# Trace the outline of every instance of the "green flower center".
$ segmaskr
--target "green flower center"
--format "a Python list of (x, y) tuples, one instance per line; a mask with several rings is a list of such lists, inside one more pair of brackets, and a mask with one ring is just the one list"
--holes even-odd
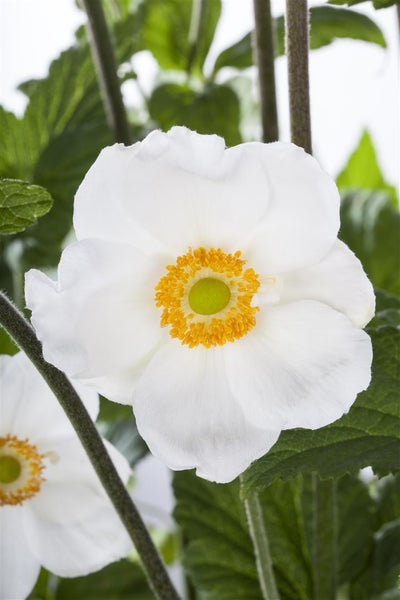
[(231, 296), (230, 287), (221, 280), (216, 278), (209, 277), (198, 280), (191, 288), (188, 297), (189, 305), (194, 312), (201, 315), (210, 315), (218, 313), (226, 307), (230, 300)]
[(15, 457), (5, 455), (0, 457), (0, 483), (7, 484), (12, 483), (18, 479), (20, 475), (21, 471), (21, 466), (19, 461)]

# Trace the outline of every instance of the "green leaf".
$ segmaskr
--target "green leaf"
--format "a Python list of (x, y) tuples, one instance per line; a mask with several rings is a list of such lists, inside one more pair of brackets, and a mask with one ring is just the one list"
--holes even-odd
[(146, 49), (151, 51), (153, 55), (163, 69), (187, 70), (190, 64), (195, 74), (201, 75), (203, 65), (214, 37), (215, 30), (221, 13), (221, 0), (204, 0), (204, 14), (201, 25), (195, 55), (193, 56), (193, 46), (189, 39), (193, 0), (147, 0), (147, 15), (143, 29), (143, 44)]
[(19, 349), (11, 339), (3, 328), (0, 327), (0, 354), (14, 355), (15, 354), (19, 351)]
[(252, 544), (247, 528), (244, 507), (239, 498), (239, 486), (237, 481), (227, 485), (214, 484), (198, 478), (191, 472), (174, 473), (174, 490), (177, 502), (174, 514), (176, 520), (182, 529), (184, 539), (188, 542), (184, 550), (183, 560), (184, 566), (201, 596), (210, 600), (260, 600), (261, 594), (257, 577)]
[(381, 171), (372, 139), (368, 131), (364, 131), (359, 142), (350, 157), (346, 165), (337, 178), (336, 182), (341, 192), (353, 191), (356, 189), (361, 189), (371, 191), (385, 191), (391, 198), (393, 205), (397, 207), (397, 200), (395, 188), (386, 182)]
[(381, 288), (395, 295), (400, 295), (400, 253), (399, 249), (400, 229), (400, 214), (397, 208), (393, 207), (392, 202), (386, 192), (370, 192), (361, 190), (353, 192), (349, 192), (343, 195), (341, 209), (341, 227), (339, 236), (353, 251), (361, 261), (365, 270), (375, 287)]
[(132, 413), (130, 419), (121, 419), (105, 422), (100, 421), (97, 425), (102, 436), (112, 443), (126, 458), (132, 468), (148, 453), (148, 449), (145, 443), (138, 433)]
[[(400, 0), (372, 0), (372, 3), (375, 9), (387, 8), (394, 5), (400, 5)], [(351, 6), (369, 1), (370, 0), (328, 0), (329, 4), (342, 5), (346, 5)]]
[(11, 234), (22, 231), (28, 227), (36, 223), (37, 219), (45, 214), (50, 210), (53, 201), (47, 190), (37, 185), (33, 185), (27, 182), (11, 179), (0, 179), (0, 234)]
[[(363, 14), (351, 10), (334, 8), (329, 6), (319, 6), (310, 8), (310, 49), (314, 50), (330, 44), (337, 39), (344, 38), (358, 40), (376, 44), (382, 47), (386, 47), (386, 42), (381, 30), (370, 18)], [(213, 71), (213, 77), (223, 67), (233, 67), (239, 69), (245, 69), (254, 64), (251, 31), (241, 39), (220, 53), (216, 60)], [(280, 16), (275, 19), (275, 57), (285, 54), (285, 27), (284, 16)]]
[(376, 303), (376, 311), (374, 319), (368, 324), (372, 327), (376, 327), (382, 325), (387, 325), (395, 327), (400, 327), (400, 297), (386, 292), (386, 291), (379, 289), (375, 289)]
[(347, 472), (355, 472), (359, 469), (370, 465), (378, 472), (382, 474), (400, 470), (400, 407), (399, 403), (400, 363), (400, 331), (390, 327), (369, 330), (373, 342), (374, 354), (372, 381), (368, 389), (360, 394), (348, 414), (332, 424), (314, 431), (300, 429), (283, 431), (278, 441), (264, 457), (254, 463), (244, 474), (244, 493), (266, 488), (276, 478), (288, 479), (302, 473), (318, 472), (323, 478), (339, 476)]
[(109, 565), (100, 571), (84, 577), (80, 577), (72, 579), (61, 579), (57, 588), (54, 600), (69, 600), (73, 599), (96, 600), (131, 600), (133, 597), (136, 600), (153, 600), (154, 597), (149, 588), (144, 575), (141, 569), (137, 564), (125, 560)]
[(241, 142), (239, 127), (240, 117), (240, 104), (237, 96), (232, 89), (224, 85), (208, 84), (202, 90), (198, 92), (185, 85), (169, 83), (158, 86), (154, 91), (149, 101), (149, 110), (151, 118), (158, 122), (162, 129), (166, 130), (175, 125), (184, 125), (202, 134), (218, 134), (224, 138), (228, 146), (232, 146)]

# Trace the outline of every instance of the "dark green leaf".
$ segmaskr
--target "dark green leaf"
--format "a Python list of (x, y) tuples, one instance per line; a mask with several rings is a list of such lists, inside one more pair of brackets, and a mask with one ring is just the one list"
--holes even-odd
[(162, 129), (166, 130), (175, 125), (184, 125), (202, 134), (218, 134), (224, 138), (228, 146), (232, 146), (241, 142), (239, 127), (240, 115), (240, 107), (238, 97), (232, 89), (224, 85), (208, 84), (199, 93), (185, 85), (169, 83), (160, 86), (155, 89), (149, 101), (150, 116), (159, 123)]
[(80, 599), (89, 600), (131, 600), (133, 597), (136, 600), (154, 600), (154, 596), (149, 589), (144, 575), (141, 569), (137, 564), (125, 560), (109, 565), (100, 571), (87, 576), (71, 579), (61, 579), (58, 586), (55, 596), (55, 600), (76, 600)]
[(0, 327), (0, 354), (4, 354), (13, 355), (17, 353), (19, 349), (14, 343), (3, 328)]
[(257, 577), (252, 544), (247, 528), (243, 503), (239, 499), (239, 486), (237, 481), (227, 485), (214, 484), (198, 478), (191, 472), (183, 472), (174, 474), (174, 490), (177, 501), (174, 515), (182, 530), (184, 539), (188, 542), (183, 555), (184, 565), (195, 586), (204, 598), (211, 600), (261, 600), (261, 594)]
[(400, 520), (400, 475), (390, 476), (381, 479), (378, 483), (375, 492), (376, 499), (375, 500), (377, 508), (377, 518), (380, 527), (391, 521)]
[(368, 131), (364, 131), (354, 151), (351, 155), (346, 165), (337, 178), (337, 184), (341, 192), (346, 192), (361, 189), (371, 191), (385, 191), (390, 197), (394, 207), (397, 207), (397, 200), (395, 188), (385, 181), (379, 165), (375, 149), (370, 135)]
[(37, 219), (45, 214), (50, 210), (53, 201), (47, 190), (37, 185), (33, 185), (27, 182), (11, 179), (0, 179), (0, 234), (11, 234), (22, 231), (28, 227), (36, 223)]
[(288, 479), (300, 473), (318, 472), (322, 477), (339, 476), (347, 472), (352, 472), (369, 465), (382, 474), (400, 470), (400, 387), (399, 383), (400, 367), (400, 331), (389, 327), (384, 327), (370, 330), (374, 348), (373, 377), (369, 388), (359, 396), (348, 414), (329, 426), (313, 431), (300, 429), (289, 431), (283, 431), (278, 441), (266, 456), (255, 462), (244, 474), (244, 489), (248, 493), (252, 490), (265, 488), (276, 478)]
[(370, 327), (376, 327), (380, 325), (389, 325), (395, 327), (400, 327), (400, 297), (386, 292), (380, 289), (375, 289), (376, 303), (376, 313), (374, 318), (370, 323)]
[(400, 295), (400, 214), (397, 208), (394, 208), (390, 199), (386, 192), (371, 192), (360, 190), (343, 194), (341, 210), (341, 228), (339, 234), (340, 238), (345, 241), (361, 261), (366, 272), (375, 287), (382, 288), (395, 295)]
[(163, 69), (187, 70), (191, 63), (192, 71), (201, 76), (203, 65), (212, 42), (221, 11), (221, 0), (204, 0), (204, 13), (198, 37), (198, 43), (195, 49), (189, 38), (189, 34), (191, 26), (192, 0), (147, 0), (147, 15), (142, 33), (144, 47), (150, 51)]
[(128, 461), (131, 467), (134, 467), (136, 463), (148, 453), (148, 449), (145, 443), (138, 433), (132, 413), (130, 419), (121, 419), (105, 422), (99, 422), (98, 426), (100, 433), (114, 445), (125, 457)]
[[(386, 47), (386, 43), (381, 30), (370, 18), (363, 14), (345, 9), (339, 9), (328, 6), (319, 6), (310, 8), (310, 48), (314, 50), (330, 44), (336, 39), (344, 38), (364, 41)], [(251, 35), (251, 31), (233, 45), (226, 49), (217, 57), (213, 72), (213, 76), (223, 67), (234, 67), (238, 69), (244, 69), (254, 64)], [(282, 56), (285, 52), (285, 29), (284, 16), (275, 18), (275, 57)]]

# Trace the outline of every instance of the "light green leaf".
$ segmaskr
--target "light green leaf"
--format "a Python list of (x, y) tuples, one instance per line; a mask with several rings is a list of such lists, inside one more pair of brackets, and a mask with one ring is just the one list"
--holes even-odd
[(400, 405), (399, 401), (400, 379), (400, 331), (390, 327), (381, 327), (369, 330), (374, 346), (373, 377), (369, 389), (360, 394), (349, 413), (331, 425), (314, 431), (302, 429), (283, 431), (278, 441), (264, 457), (254, 463), (244, 474), (244, 491), (247, 493), (267, 487), (276, 478), (288, 479), (298, 474), (316, 471), (323, 477), (336, 477), (348, 472), (352, 472), (369, 465), (382, 474), (400, 470)]
[(386, 192), (371, 192), (360, 190), (343, 194), (341, 209), (341, 228), (338, 236), (346, 242), (361, 261), (366, 272), (375, 287), (381, 288), (393, 294), (400, 295), (400, 214), (397, 208), (393, 207), (392, 202)]
[(200, 133), (214, 133), (223, 136), (228, 146), (232, 146), (241, 142), (239, 127), (240, 117), (240, 107), (238, 97), (232, 89), (224, 85), (208, 84), (199, 93), (185, 85), (169, 83), (160, 86), (155, 89), (149, 101), (149, 110), (151, 118), (158, 122), (162, 129), (166, 130), (175, 125), (184, 125)]
[[(387, 8), (394, 5), (400, 5), (400, 0), (372, 0), (372, 3), (375, 9)], [(329, 4), (341, 5), (345, 5), (352, 6), (358, 4), (363, 3), (371, 0), (328, 0)]]
[(198, 75), (202, 75), (202, 68), (212, 42), (221, 11), (221, 0), (204, 0), (204, 15), (198, 38), (199, 42), (194, 56), (190, 55), (193, 50), (189, 38), (193, 0), (148, 0), (146, 5), (147, 13), (143, 29), (143, 44), (146, 49), (151, 51), (153, 55), (163, 69), (187, 70), (191, 61), (193, 72)]
[(28, 227), (36, 223), (37, 219), (47, 213), (52, 206), (52, 199), (48, 191), (42, 187), (18, 180), (10, 179), (0, 179), (0, 234), (11, 234), (22, 231)]
[[(382, 47), (386, 47), (386, 43), (381, 30), (370, 18), (363, 14), (351, 10), (334, 8), (329, 6), (319, 6), (310, 8), (310, 49), (314, 50), (330, 44), (337, 39), (344, 38), (358, 40), (376, 44)], [(216, 60), (213, 72), (213, 77), (221, 68), (229, 66), (239, 69), (247, 68), (253, 64), (253, 53), (251, 35), (251, 31), (238, 41), (220, 53)], [(284, 16), (275, 18), (275, 57), (282, 56), (285, 52), (285, 29)]]
[(3, 328), (0, 327), (0, 354), (5, 354), (12, 355), (16, 354), (19, 350), (19, 349), (14, 343)]
[(397, 200), (395, 188), (386, 182), (381, 171), (374, 146), (370, 135), (368, 131), (364, 131), (359, 142), (350, 157), (346, 165), (337, 178), (336, 182), (339, 188), (342, 193), (359, 189), (371, 191), (384, 191), (388, 194), (392, 201), (393, 205), (397, 207)]

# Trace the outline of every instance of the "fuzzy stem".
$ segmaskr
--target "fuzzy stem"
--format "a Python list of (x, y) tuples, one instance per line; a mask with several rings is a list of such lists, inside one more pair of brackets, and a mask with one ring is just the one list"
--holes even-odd
[(44, 360), (41, 345), (32, 327), (4, 294), (0, 293), (0, 324), (15, 342), (26, 354), (54, 393), (72, 424), (102, 484), (134, 544), (142, 562), (149, 584), (157, 599), (162, 600), (180, 600), (170, 580), (163, 564), (137, 509), (119, 476), (110, 458), (96, 427), (75, 390), (65, 375), (55, 367)]
[(117, 64), (110, 34), (103, 10), (101, 0), (82, 0), (83, 5), (88, 18), (88, 23), (89, 39), (93, 58), (96, 68), (108, 122), (116, 141), (129, 145), (132, 141), (130, 129), (121, 91), (119, 79), (117, 73)]
[(275, 57), (274, 48), (274, 39), (273, 22), (271, 11), (270, 0), (254, 0), (255, 31), (254, 46), (255, 57), (258, 69), (261, 114), (264, 142), (273, 142), (279, 139), (279, 135), (276, 92), (274, 62)]
[(276, 584), (268, 538), (258, 494), (253, 493), (244, 500), (248, 525), (250, 534), (253, 544), (255, 554), (258, 577), (262, 594), (264, 600), (279, 600), (280, 596)]
[(289, 97), (290, 103), (291, 138), (293, 143), (305, 149), (307, 153), (312, 153), (309, 84), (308, 58), (309, 42), (309, 30), (307, 0), (286, 0), (286, 48), (288, 63)]

